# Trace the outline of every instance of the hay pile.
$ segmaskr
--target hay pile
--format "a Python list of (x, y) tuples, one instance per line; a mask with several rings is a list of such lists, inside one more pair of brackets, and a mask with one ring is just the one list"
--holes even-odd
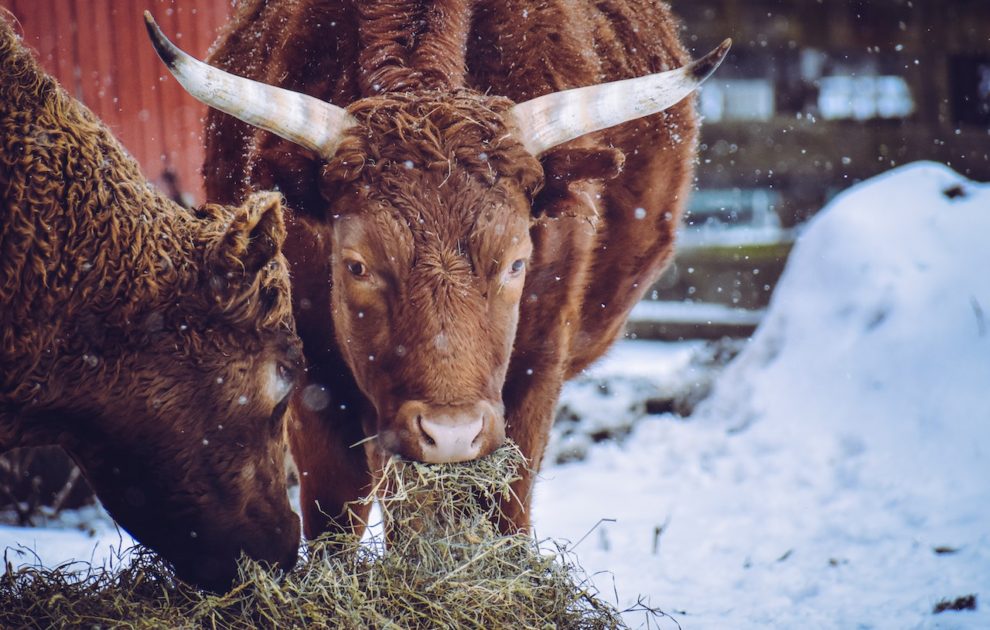
[(543, 553), (531, 536), (499, 536), (491, 524), (491, 512), (499, 497), (509, 492), (509, 484), (522, 459), (517, 448), (507, 445), (483, 460), (459, 465), (429, 465), (392, 460), (384, 472), (381, 489), (388, 490), (381, 504), (393, 543), (386, 549), (382, 539), (363, 544), (352, 537), (326, 537), (308, 546), (298, 567), (286, 576), (275, 575), (250, 560), (242, 561), (239, 581), (231, 591), (221, 596), (203, 593), (179, 581), (161, 560), (149, 552), (138, 552), (132, 564), (114, 571), (88, 569), (81, 573), (76, 564), (52, 569), (25, 568), (0, 576), (0, 627), (257, 628), (623, 628), (618, 611), (600, 600), (577, 567), (553, 553)]

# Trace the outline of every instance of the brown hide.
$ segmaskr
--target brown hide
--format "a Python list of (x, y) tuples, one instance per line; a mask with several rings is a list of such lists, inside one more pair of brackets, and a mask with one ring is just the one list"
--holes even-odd
[[(659, 72), (684, 65), (689, 58), (677, 38), (678, 26), (663, 3), (635, 0), (588, 2), (465, 1), (356, 3), (303, 1), (243, 2), (216, 47), (210, 63), (239, 75), (312, 95), (345, 108), (360, 121), (328, 164), (303, 149), (216, 112), (209, 113), (204, 171), (210, 197), (234, 203), (252, 190), (277, 186), (286, 196), (292, 216), (286, 250), (294, 275), (295, 314), (310, 368), (309, 387), (294, 399), (295, 421), (290, 427), (290, 442), (302, 475), (303, 522), (308, 536), (345, 524), (344, 503), (365, 492), (381, 451), (404, 451), (390, 436), (403, 422), (395, 417), (397, 402), (426, 395), (436, 404), (492, 399), (491, 386), (498, 383), (507, 434), (519, 444), (535, 469), (539, 468), (562, 383), (600, 356), (619, 335), (628, 313), (671, 258), (674, 234), (692, 178), (698, 127), (691, 98), (659, 114), (578, 138), (534, 160), (514, 139), (499, 114), (510, 104), (565, 89)], [(502, 272), (517, 253), (494, 237), (498, 226), (530, 249), (523, 287), (507, 301), (492, 300), (490, 258)], [(504, 504), (506, 529), (527, 528), (532, 473), (514, 486), (519, 500)], [(448, 357), (437, 349), (437, 330), (456, 330)], [(351, 446), (370, 435), (379, 439), (365, 443), (368, 457)], [(364, 275), (382, 283), (379, 289), (360, 282)]]
[(208, 205), (194, 211), (183, 209), (152, 188), (106, 127), (38, 67), (0, 11), (0, 449), (43, 444), (60, 444), (79, 464), (109, 512), (128, 531), (172, 562), (180, 576), (208, 587), (223, 588), (234, 578), (239, 553), (288, 567), (295, 562), (300, 524), (288, 505), (284, 475), (284, 414), (290, 385), (285, 381), (301, 355), (291, 316), (287, 266), (279, 251), (286, 234), (278, 194), (253, 194), (239, 208)]

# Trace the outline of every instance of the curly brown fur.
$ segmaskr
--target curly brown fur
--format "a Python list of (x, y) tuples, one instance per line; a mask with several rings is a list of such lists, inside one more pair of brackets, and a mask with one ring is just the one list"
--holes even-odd
[[(233, 216), (229, 209), (209, 204), (192, 215), (147, 184), (138, 166), (94, 115), (64, 93), (53, 78), (44, 74), (4, 22), (0, 51), (0, 142), (0, 189), (3, 193), (3, 246), (0, 250), (0, 300), (5, 305), (2, 333), (5, 364), (27, 366), (27, 370), (5, 370), (1, 390), (5, 403), (22, 402), (25, 391), (35, 390), (51, 374), (54, 357), (72, 353), (55, 352), (55, 342), (66, 343), (83, 321), (98, 321), (112, 341), (105, 345), (90, 336), (85, 347), (98, 356), (115, 350), (120, 339), (136, 342), (147, 332), (136, 324), (165, 311), (174, 302), (194, 301), (197, 308), (186, 308), (183, 314), (193, 330), (202, 330), (211, 318), (222, 317), (236, 332), (240, 344), (257, 349), (266, 329), (292, 327), (286, 279), (276, 268), (255, 274), (263, 265), (256, 259), (249, 270), (241, 267), (246, 243), (227, 243), (222, 237), (244, 237), (243, 230), (231, 230), (231, 220), (244, 223), (249, 215)], [(285, 231), (280, 217), (273, 213), (268, 220), (276, 222), (260, 257), (265, 263), (274, 258)], [(43, 314), (57, 314), (57, 320), (43, 319), (45, 325), (20, 328), (12, 323), (25, 323)], [(237, 272), (237, 282), (213, 276), (215, 267)], [(193, 344), (208, 342), (191, 332), (187, 335)], [(211, 295), (203, 295), (203, 281), (211, 281)]]
[(160, 550), (189, 578), (217, 586), (233, 575), (235, 558), (242, 549), (255, 557), (287, 563), (295, 556), (297, 522), (287, 503), (282, 475), (284, 391), (275, 400), (269, 391), (277, 362), (291, 366), (298, 361), (286, 266), (279, 252), (285, 233), (278, 194), (258, 193), (238, 208), (210, 205), (188, 212), (154, 189), (105, 126), (40, 69), (4, 17), (0, 17), (0, 343), (0, 449), (49, 443), (61, 444), (79, 463), (109, 511), (140, 540)]
[[(664, 112), (568, 142), (536, 160), (524, 153), (498, 116), (508, 105), (557, 91), (658, 72), (683, 65), (689, 58), (678, 38), (679, 26), (664, 3), (653, 0), (481, 0), (391, 1), (371, 7), (324, 0), (275, 0), (246, 9), (236, 16), (217, 45), (211, 62), (239, 75), (313, 95), (346, 108), (360, 120), (331, 162), (214, 112), (209, 113), (205, 173), (208, 193), (221, 200), (238, 201), (251, 190), (276, 186), (286, 194), (291, 213), (288, 255), (294, 270), (295, 311), (313, 383), (330, 389), (333, 399), (325, 408), (313, 409), (298, 401), (290, 435), (296, 460), (309, 474), (301, 484), (307, 535), (348, 523), (336, 513), (366, 487), (377, 456), (369, 445), (370, 462), (352, 444), (367, 436), (388, 434), (396, 420), (393, 398), (430, 392), (438, 401), (457, 383), (463, 396), (477, 394), (477, 374), (493, 373), (505, 411), (506, 432), (538, 468), (562, 383), (602, 354), (620, 334), (626, 316), (672, 255), (674, 234), (691, 183), (698, 125), (690, 98)], [(518, 328), (481, 320), (507, 306), (492, 301), (478, 259), (481, 252), (505, 265), (514, 254), (497, 236), (508, 231), (533, 246), (517, 308)], [(364, 296), (346, 273), (345, 250), (365, 256), (371, 266), (384, 265), (380, 303)], [(526, 528), (532, 475), (515, 484), (520, 501), (506, 506), (506, 529)], [(425, 330), (435, 330), (440, 321), (458, 341), (456, 361), (437, 355)], [(405, 336), (419, 344), (396, 363), (376, 349), (387, 340), (405, 348)], [(458, 286), (463, 299), (444, 302), (431, 296), (451, 296), (435, 284), (441, 278)], [(513, 330), (510, 359), (498, 365), (504, 334)], [(426, 274), (426, 261), (447, 260), (435, 275)], [(249, 62), (260, 54), (273, 58), (266, 69)], [(435, 53), (417, 56), (430, 39)], [(426, 16), (443, 16), (436, 29)], [(409, 263), (396, 271), (391, 260)]]
[(356, 3), (359, 16), (359, 33), (361, 48), (358, 63), (363, 70), (361, 81), (363, 95), (369, 96), (383, 92), (446, 88), (462, 85), (465, 69), (463, 52), (470, 22), (470, 3), (463, 0), (449, 0), (443, 3), (413, 2), (406, 0), (367, 0)]
[[(543, 177), (540, 163), (508, 135), (503, 116), (513, 103), (505, 99), (485, 98), (470, 89), (452, 90), (426, 90), (392, 93), (359, 101), (348, 110), (361, 124), (361, 133), (350, 135), (324, 169), (322, 175), (326, 182), (354, 180), (363, 172), (367, 175), (409, 161), (418, 169), (446, 171), (463, 169), (484, 184), (493, 185), (498, 178), (515, 178), (531, 197), (538, 193)], [(333, 194), (325, 194), (328, 200), (333, 200)]]

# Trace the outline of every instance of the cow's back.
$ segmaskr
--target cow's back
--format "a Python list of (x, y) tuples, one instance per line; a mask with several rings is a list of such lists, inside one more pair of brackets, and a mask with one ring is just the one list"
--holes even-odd
[[(357, 15), (351, 3), (314, 0), (249, 0), (241, 3), (215, 43), (207, 62), (214, 66), (257, 81), (308, 94), (344, 107), (358, 98), (357, 75), (358, 48)], [(205, 135), (206, 153), (203, 169), (208, 200), (219, 203), (239, 203), (251, 189), (263, 187), (270, 182), (248, 182), (249, 163), (246, 159), (258, 137), (266, 134), (230, 116), (211, 109), (207, 115)]]

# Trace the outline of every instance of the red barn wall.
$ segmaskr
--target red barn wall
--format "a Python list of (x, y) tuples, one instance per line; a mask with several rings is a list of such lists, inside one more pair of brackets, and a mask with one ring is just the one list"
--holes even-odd
[(229, 14), (230, 0), (10, 0), (0, 0), (0, 5), (11, 11), (19, 23), (18, 30), (37, 55), (46, 70), (57, 78), (68, 92), (83, 102), (108, 125), (140, 164), (148, 177), (167, 192), (181, 194), (187, 202), (203, 202), (203, 189), (200, 169), (203, 159), (202, 121), (207, 109), (184, 93), (155, 54), (146, 34), (142, 12), (149, 9), (166, 34), (182, 48), (198, 58), (203, 58)]

